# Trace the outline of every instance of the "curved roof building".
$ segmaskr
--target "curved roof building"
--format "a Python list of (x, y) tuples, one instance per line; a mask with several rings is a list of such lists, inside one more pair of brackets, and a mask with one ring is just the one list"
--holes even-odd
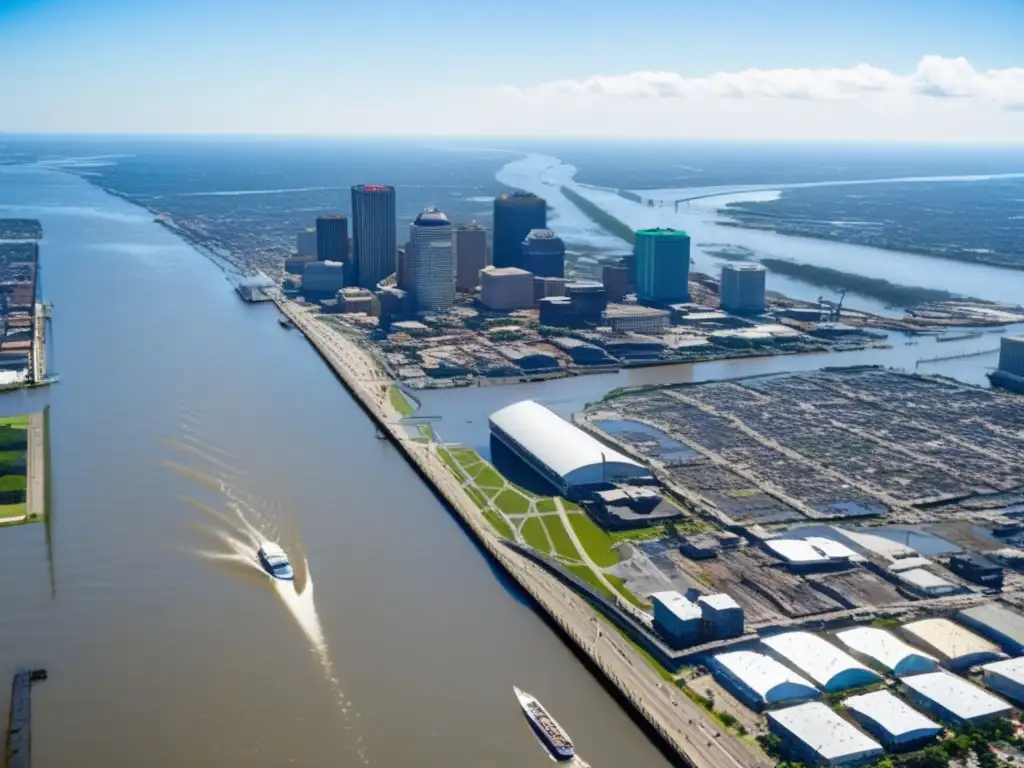
[(938, 664), (937, 659), (926, 653), (919, 651), (887, 631), (873, 627), (856, 627), (836, 633), (837, 640), (853, 652), (871, 660), (895, 675), (901, 676), (934, 671)]
[(881, 681), (881, 676), (858, 662), (848, 654), (813, 633), (796, 631), (763, 638), (762, 643), (791, 665), (807, 675), (827, 692), (836, 692)]
[(650, 477), (650, 471), (641, 464), (602, 443), (545, 407), (530, 399), (506, 407), (491, 414), (489, 421), (492, 434), (529, 464), (563, 493), (569, 494), (572, 489)]
[(843, 704), (858, 723), (888, 746), (893, 748), (916, 744), (921, 744), (937, 737), (943, 732), (944, 728), (923, 715), (888, 691), (876, 691), (846, 699)]
[(909, 623), (902, 627), (902, 631), (910, 641), (932, 653), (946, 666), (953, 670), (959, 670), (1005, 658), (996, 645), (948, 619), (942, 618), (932, 618)]
[(713, 657), (712, 670), (736, 691), (757, 705), (766, 706), (804, 701), (818, 697), (818, 691), (812, 683), (775, 660), (761, 653), (741, 650), (719, 654)]

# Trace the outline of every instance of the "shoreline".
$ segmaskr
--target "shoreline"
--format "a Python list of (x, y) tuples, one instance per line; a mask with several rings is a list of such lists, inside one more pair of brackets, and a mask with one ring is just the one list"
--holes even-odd
[(523, 590), (546, 620), (557, 629), (565, 642), (599, 675), (599, 679), (633, 715), (645, 724), (649, 734), (658, 737), (659, 745), (676, 763), (703, 768), (717, 768), (725, 760), (743, 768), (754, 768), (765, 761), (750, 745), (731, 738), (707, 740), (708, 748), (701, 748), (706, 729), (718, 732), (718, 723), (673, 686), (666, 686), (659, 673), (626, 642), (614, 643), (607, 630), (588, 641), (585, 637), (606, 621), (581, 597), (569, 591), (552, 576), (525, 557), (506, 546), (461, 485), (449, 471), (432, 443), (417, 442), (405, 432), (402, 418), (390, 403), (389, 389), (398, 383), (380, 367), (378, 361), (347, 336), (322, 326), (306, 308), (276, 296), (275, 303), (279, 311), (299, 330), (383, 434), (436, 494), (489, 559), (500, 568)]

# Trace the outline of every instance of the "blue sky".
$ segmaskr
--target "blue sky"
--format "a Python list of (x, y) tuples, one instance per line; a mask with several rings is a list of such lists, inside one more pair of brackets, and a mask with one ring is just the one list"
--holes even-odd
[(928, 1), (732, 0), (728, 3), (646, 0), (632, 5), (616, 0), (405, 1), (351, 2), (347, 0), (0, 0), (0, 130), (33, 131), (600, 135), (765, 138), (872, 138), (1005, 141), (1024, 136), (1024, 0)]

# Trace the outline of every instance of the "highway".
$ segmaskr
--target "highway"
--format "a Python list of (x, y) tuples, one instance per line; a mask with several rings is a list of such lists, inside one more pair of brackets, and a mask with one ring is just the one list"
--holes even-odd
[(448, 470), (432, 443), (414, 442), (401, 424), (401, 417), (391, 405), (388, 395), (392, 381), (372, 355), (355, 341), (323, 324), (309, 308), (275, 297), (278, 307), (319, 351), (376, 420), (380, 428), (386, 429), (474, 532), (483, 546), (521, 585), (633, 705), (637, 712), (674, 747), (684, 762), (696, 768), (765, 768), (775, 762), (752, 744), (732, 736), (681, 691), (661, 677), (591, 606), (543, 569), (505, 546), (457, 480)]

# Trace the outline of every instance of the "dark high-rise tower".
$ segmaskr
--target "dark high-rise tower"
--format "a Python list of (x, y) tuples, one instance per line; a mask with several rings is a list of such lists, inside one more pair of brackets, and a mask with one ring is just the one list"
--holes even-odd
[(494, 220), (493, 225), (492, 262), (495, 267), (522, 267), (522, 245), (528, 234), (534, 229), (546, 229), (546, 200), (525, 191), (500, 194), (494, 201)]
[(565, 246), (562, 240), (551, 229), (535, 229), (530, 231), (521, 246), (521, 268), (532, 273), (538, 277), (564, 277)]
[(348, 219), (343, 213), (318, 217), (316, 221), (316, 253), (318, 261), (332, 261), (350, 264), (348, 228)]
[(372, 185), (356, 185), (351, 188), (353, 225), (353, 247), (354, 277), (359, 286), (372, 289), (382, 280), (396, 271), (397, 242), (395, 190), (392, 186)]

